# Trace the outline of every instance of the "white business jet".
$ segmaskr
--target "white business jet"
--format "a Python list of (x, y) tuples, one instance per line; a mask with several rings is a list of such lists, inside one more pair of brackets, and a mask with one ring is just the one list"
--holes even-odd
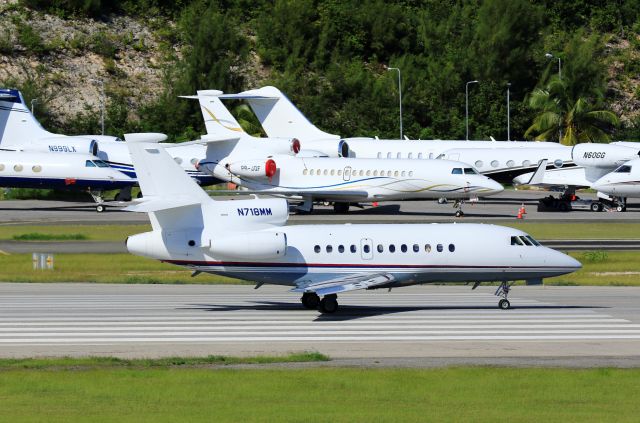
[(635, 159), (626, 162), (612, 172), (605, 175), (600, 178), (593, 183), (592, 187), (600, 192), (612, 197), (621, 198), (640, 198), (640, 159)]
[[(366, 201), (388, 201), (447, 198), (464, 200), (496, 194), (504, 190), (500, 184), (480, 174), (472, 167), (463, 163), (445, 160), (420, 161), (416, 160), (392, 160), (316, 157), (312, 154), (299, 154), (295, 156), (270, 154), (261, 160), (249, 160), (243, 150), (219, 153), (218, 142), (208, 144), (206, 159), (199, 162), (198, 169), (223, 180), (237, 184), (255, 193), (274, 194), (304, 199), (302, 210), (311, 211), (314, 202), (322, 201), (333, 202), (336, 213), (346, 213), (351, 204)], [(239, 124), (220, 100), (221, 91), (198, 91), (198, 96), (208, 134), (222, 138), (235, 136)], [(271, 141), (253, 137), (243, 132), (239, 135), (249, 143), (269, 145)], [(456, 216), (463, 216), (461, 208), (456, 211)]]
[(542, 246), (534, 239), (522, 231), (500, 226), (476, 224), (413, 224), (305, 225), (285, 226), (288, 216), (287, 202), (283, 199), (262, 199), (214, 201), (192, 179), (188, 177), (160, 145), (148, 143), (156, 138), (154, 134), (125, 135), (144, 197), (138, 205), (130, 206), (127, 210), (149, 213), (152, 231), (128, 237), (126, 243), (129, 252), (189, 268), (196, 274), (202, 272), (214, 273), (256, 282), (258, 287), (265, 283), (292, 286), (292, 291), (302, 293), (301, 303), (308, 308), (318, 307), (322, 313), (332, 313), (338, 309), (337, 294), (358, 289), (391, 288), (430, 282), (473, 282), (475, 287), (483, 282), (497, 281), (502, 282), (496, 294), (500, 296), (499, 307), (508, 310), (509, 281), (525, 280), (529, 283), (541, 283), (542, 278), (568, 274), (580, 268), (582, 264), (567, 255)]
[[(76, 154), (97, 156), (111, 167), (124, 173), (132, 178), (136, 176), (133, 170), (128, 148), (122, 140), (116, 137), (96, 135), (69, 136), (51, 133), (44, 129), (29, 110), (20, 92), (14, 89), (0, 89), (0, 150), (19, 151), (34, 153), (59, 153), (64, 156)], [(268, 143), (243, 143), (238, 136), (227, 137), (223, 140), (216, 140), (211, 137), (205, 136), (202, 138), (209, 142), (217, 141), (218, 150), (221, 154), (233, 150), (242, 152), (247, 158), (264, 157), (269, 154), (295, 154), (299, 148), (299, 141), (281, 139)], [(202, 185), (209, 185), (221, 182), (210, 174), (201, 173), (196, 167), (197, 163), (205, 155), (206, 148), (201, 141), (193, 143), (165, 144), (168, 152), (185, 171)], [(130, 200), (130, 186), (137, 182), (132, 179), (129, 187), (116, 196), (116, 200)], [(61, 156), (58, 160), (65, 160)]]
[(223, 94), (220, 99), (234, 99), (247, 101), (269, 137), (298, 137), (305, 147), (322, 152), (331, 156), (386, 159), (445, 159), (467, 163), (474, 166), (479, 172), (503, 183), (509, 183), (516, 176), (536, 169), (541, 160), (546, 159), (550, 168), (562, 168), (575, 166), (571, 160), (571, 148), (551, 142), (491, 141), (429, 140), (384, 140), (368, 138), (345, 138), (340, 140), (338, 136), (321, 131), (307, 119), (279, 89), (270, 86), (235, 94)]

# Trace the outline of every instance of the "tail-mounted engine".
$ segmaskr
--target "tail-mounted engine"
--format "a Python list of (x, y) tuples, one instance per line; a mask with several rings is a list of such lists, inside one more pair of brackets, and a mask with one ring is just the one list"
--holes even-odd
[(613, 169), (630, 160), (639, 158), (639, 149), (624, 146), (609, 144), (585, 143), (574, 146), (572, 150), (572, 158), (575, 164), (583, 167), (608, 168)]

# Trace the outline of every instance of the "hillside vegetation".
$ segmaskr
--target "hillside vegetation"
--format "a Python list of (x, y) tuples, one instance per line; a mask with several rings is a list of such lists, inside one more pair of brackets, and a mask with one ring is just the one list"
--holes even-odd
[[(640, 0), (615, 1), (489, 0), (484, 1), (422, 0), (387, 1), (379, 0), (183, 0), (103, 1), (98, 0), (0, 1), (0, 84), (22, 89), (29, 103), (35, 97), (36, 115), (49, 130), (70, 133), (99, 133), (100, 83), (95, 80), (103, 80), (107, 102), (107, 133), (116, 135), (131, 131), (166, 132), (174, 142), (194, 138), (204, 130), (197, 104), (176, 97), (195, 93), (197, 89), (220, 89), (228, 93), (269, 84), (280, 87), (312, 121), (326, 131), (347, 136), (398, 137), (398, 106), (397, 73), (387, 71), (386, 66), (402, 69), (404, 133), (411, 138), (465, 139), (465, 84), (476, 79), (480, 82), (469, 86), (470, 139), (507, 139), (507, 84), (510, 83), (511, 139), (558, 139), (562, 132), (564, 144), (588, 141), (637, 140), (640, 136)], [(561, 78), (558, 72), (558, 57), (561, 62)]]

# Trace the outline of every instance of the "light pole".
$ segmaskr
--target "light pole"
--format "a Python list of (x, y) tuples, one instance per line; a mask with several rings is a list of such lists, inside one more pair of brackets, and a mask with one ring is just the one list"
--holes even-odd
[(561, 59), (560, 57), (556, 57), (552, 54), (550, 53), (546, 53), (545, 56), (548, 60), (549, 59), (557, 58), (558, 62), (558, 72), (559, 80), (562, 80), (561, 73)]
[[(560, 81), (562, 80), (561, 73), (561, 58), (557, 56), (558, 62), (558, 76)], [(562, 141), (562, 121), (560, 121), (559, 124), (559, 143), (563, 142)], [(553, 54), (549, 53), (545, 53), (545, 57), (550, 60), (554, 58), (556, 58)]]
[(507, 140), (510, 141), (510, 89), (511, 83), (507, 82)]
[(34, 107), (37, 102), (37, 99), (32, 99), (31, 102), (31, 112), (35, 117), (35, 109)]
[(103, 136), (105, 132), (105, 98), (104, 81), (100, 79), (91, 79), (91, 81), (99, 84), (100, 85), (101, 95), (100, 105), (101, 113), (101, 132)]
[(399, 68), (385, 66), (386, 70), (390, 71), (394, 70), (398, 72), (398, 88), (399, 98), (400, 128), (400, 139), (403, 139), (403, 129), (402, 108), (402, 101), (401, 80), (401, 72)]
[(466, 126), (466, 140), (469, 140), (469, 133), (468, 114), (469, 116), (468, 107), (468, 89), (470, 84), (478, 83), (480, 81), (476, 80), (472, 80), (474, 81), (469, 81), (466, 83), (465, 90), (465, 97), (466, 103), (465, 101), (466, 119), (465, 118)]

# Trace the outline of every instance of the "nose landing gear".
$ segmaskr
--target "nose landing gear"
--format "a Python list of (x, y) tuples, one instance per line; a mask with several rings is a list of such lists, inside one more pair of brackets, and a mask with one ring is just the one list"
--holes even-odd
[(507, 281), (503, 281), (494, 294), (497, 296), (502, 297), (498, 304), (498, 308), (505, 310), (510, 309), (510, 303), (508, 299), (508, 295), (510, 290), (511, 285)]

